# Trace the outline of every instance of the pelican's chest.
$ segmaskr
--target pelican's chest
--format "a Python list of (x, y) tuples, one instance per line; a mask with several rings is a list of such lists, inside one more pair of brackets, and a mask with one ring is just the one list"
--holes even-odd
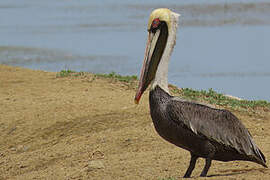
[[(166, 140), (178, 146), (188, 150), (192, 149), (189, 145), (190, 140), (195, 142), (195, 140), (192, 136), (192, 132), (184, 128), (180, 125), (176, 123), (169, 116), (167, 106), (170, 102), (172, 100), (172, 96), (171, 96), (167, 93), (157, 86), (154, 90), (150, 91), (149, 98), (151, 117), (156, 130), (160, 136), (164, 138)], [(188, 136), (189, 138), (186, 137)]]
[(155, 89), (150, 91), (149, 98), (150, 109), (151, 117), (155, 127), (156, 131), (163, 137), (165, 136), (164, 132), (171, 128), (172, 125), (167, 116), (168, 113), (166, 111), (167, 105), (170, 100), (171, 96), (160, 88), (159, 86), (158, 87), (157, 85)]
[(156, 119), (158, 120), (160, 118), (166, 118), (166, 110), (167, 104), (169, 101), (171, 97), (171, 96), (158, 86), (156, 86), (154, 90), (151, 90), (149, 96), (149, 100), (150, 110), (151, 116), (153, 120)]

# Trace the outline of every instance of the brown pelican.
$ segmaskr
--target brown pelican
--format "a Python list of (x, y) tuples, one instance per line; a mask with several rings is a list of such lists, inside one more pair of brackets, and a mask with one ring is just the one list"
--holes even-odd
[(212, 160), (226, 161), (241, 160), (254, 162), (266, 167), (266, 161), (264, 155), (255, 143), (251, 135), (238, 118), (229, 111), (222, 109), (217, 109), (209, 106), (194, 102), (188, 101), (178, 97), (172, 97), (169, 93), (167, 78), (168, 70), (168, 65), (171, 54), (175, 44), (178, 21), (179, 14), (175, 13), (168, 9), (162, 8), (153, 11), (150, 16), (148, 24), (148, 37), (146, 49), (137, 92), (135, 96), (135, 103), (138, 103), (143, 93), (151, 83), (151, 87), (149, 96), (150, 106), (150, 111), (154, 126), (159, 135), (168, 141), (186, 150), (190, 151), (191, 157), (189, 166), (184, 176), (189, 178), (195, 166), (196, 160), (200, 157), (205, 158), (205, 165), (200, 176), (206, 176), (211, 164)]

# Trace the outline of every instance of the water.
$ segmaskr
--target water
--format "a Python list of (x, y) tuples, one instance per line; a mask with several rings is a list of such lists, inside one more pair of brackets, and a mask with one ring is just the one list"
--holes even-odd
[(219, 2), (207, 0), (191, 0), (178, 2), (174, 0), (152, 0), (144, 2), (138, 1), (114, 1), (108, 0), (102, 1), (68, 0), (64, 1), (56, 0), (43, 1), (39, 0), (12, 0), (6, 1), (0, 0), (0, 63), (5, 64), (49, 71), (59, 71), (65, 69), (70, 69), (78, 71), (87, 71), (97, 73), (108, 73), (113, 71), (125, 75), (139, 75), (146, 41), (146, 26), (149, 14), (156, 7), (168, 7), (182, 14), (178, 34), (177, 44), (173, 53), (169, 73), (169, 82), (180, 87), (188, 87), (196, 89), (207, 89), (212, 88), (217, 91), (247, 99), (264, 99), (270, 101), (268, 93), (270, 89), (270, 53), (269, 49), (270, 45), (270, 1), (258, 1), (224, 0)]

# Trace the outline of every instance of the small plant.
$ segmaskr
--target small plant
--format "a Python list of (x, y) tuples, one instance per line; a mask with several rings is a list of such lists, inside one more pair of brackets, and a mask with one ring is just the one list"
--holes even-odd
[(167, 177), (169, 178), (164, 178), (158, 180), (176, 180), (176, 179), (172, 177)]
[(58, 73), (57, 74), (56, 76), (59, 77), (64, 77), (69, 76), (74, 73), (76, 72), (71, 70), (67, 69), (69, 70), (62, 70)]
[(75, 76), (81, 76), (85, 74), (84, 72), (78, 72), (74, 71), (67, 69), (69, 70), (61, 70), (58, 74), (57, 72), (56, 77), (60, 77)]

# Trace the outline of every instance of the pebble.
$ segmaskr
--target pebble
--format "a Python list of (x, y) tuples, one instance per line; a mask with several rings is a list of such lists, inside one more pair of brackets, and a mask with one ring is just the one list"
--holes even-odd
[(104, 169), (105, 168), (104, 163), (100, 160), (92, 160), (94, 161), (89, 161), (88, 165), (86, 166), (88, 167), (87, 170), (88, 171), (90, 171), (100, 169)]

